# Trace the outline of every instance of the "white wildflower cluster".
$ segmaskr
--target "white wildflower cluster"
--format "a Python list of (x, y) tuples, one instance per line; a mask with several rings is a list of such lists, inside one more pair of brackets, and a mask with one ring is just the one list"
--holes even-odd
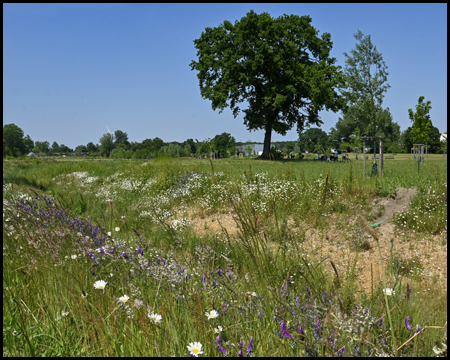
[(188, 219), (184, 218), (183, 218), (179, 220), (173, 220), (172, 223), (171, 227), (175, 230), (177, 231), (182, 230), (189, 226), (190, 225), (190, 221)]

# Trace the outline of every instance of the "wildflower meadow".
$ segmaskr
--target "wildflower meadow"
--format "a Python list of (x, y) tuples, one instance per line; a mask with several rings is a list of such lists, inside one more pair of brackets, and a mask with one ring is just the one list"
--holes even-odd
[(385, 176), (363, 176), (363, 160), (333, 163), (309, 159), (269, 161), (250, 159), (221, 159), (215, 160), (161, 157), (150, 160), (36, 159), (3, 160), (3, 356), (311, 356), (446, 356), (447, 330), (447, 160), (440, 155), (429, 155), (424, 164), (416, 164), (408, 155), (385, 161)]

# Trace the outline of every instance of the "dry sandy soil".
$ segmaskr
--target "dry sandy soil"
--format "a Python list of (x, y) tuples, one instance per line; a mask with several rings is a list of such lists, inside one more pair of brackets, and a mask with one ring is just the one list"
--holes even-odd
[[(408, 207), (411, 199), (416, 193), (416, 189), (399, 188), (395, 198), (378, 198), (373, 201), (372, 214), (379, 214), (378, 210), (384, 205), (384, 213), (373, 221), (373, 223), (381, 222), (381, 226), (374, 229), (378, 236), (386, 272), (391, 248), (391, 243), (393, 239), (393, 256), (400, 261), (400, 267), (417, 264), (418, 271), (425, 280), (422, 284), (427, 284), (431, 292), (438, 287), (447, 287), (447, 235), (419, 237), (414, 234), (394, 234), (393, 215), (399, 211)], [(312, 253), (317, 257), (325, 258), (329, 273), (333, 272), (329, 259), (333, 261), (341, 277), (347, 273), (357, 257), (356, 272), (360, 286), (367, 291), (377, 288), (382, 280), (382, 274), (379, 254), (376, 241), (369, 233), (357, 217), (352, 217), (345, 223), (332, 217), (329, 226), (322, 230), (311, 228), (306, 231), (305, 240), (301, 245), (299, 250), (306, 256)], [(197, 211), (189, 211), (187, 215), (191, 222), (191, 229), (199, 235), (214, 234), (223, 233), (222, 226), (232, 238), (238, 234), (238, 228), (231, 213), (222, 213), (209, 214)], [(408, 282), (414, 288), (414, 276), (405, 273), (403, 283)], [(292, 221), (289, 221), (294, 232), (296, 231)]]

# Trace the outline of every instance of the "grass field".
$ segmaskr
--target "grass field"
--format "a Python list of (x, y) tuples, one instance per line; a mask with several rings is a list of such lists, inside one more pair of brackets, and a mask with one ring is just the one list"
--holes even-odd
[[(429, 155), (424, 164), (418, 165), (407, 155), (400, 154), (384, 162), (384, 177), (363, 176), (363, 161), (359, 159), (345, 163), (317, 162), (312, 154), (304, 160), (265, 161), (246, 159), (209, 160), (160, 158), (149, 160), (45, 159), (9, 160), (3, 162), (3, 356), (196, 356), (424, 356), (446, 355), (447, 330), (447, 159), (440, 155)], [(369, 172), (372, 161), (370, 155), (366, 165)]]

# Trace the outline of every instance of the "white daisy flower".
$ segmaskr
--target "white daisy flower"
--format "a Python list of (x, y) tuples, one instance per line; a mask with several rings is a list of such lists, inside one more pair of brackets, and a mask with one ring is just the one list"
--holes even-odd
[(390, 288), (385, 288), (387, 289), (383, 289), (383, 293), (384, 293), (389, 296), (394, 295), (395, 295), (395, 291), (394, 290)]
[(189, 353), (196, 357), (198, 357), (198, 355), (204, 353), (200, 350), (202, 349), (202, 344), (198, 342), (193, 342), (195, 343), (190, 343), (187, 347), (189, 351)]
[(121, 297), (120, 296), (119, 300), (125, 303), (126, 302), (130, 299), (129, 298), (127, 295), (125, 295)]
[(115, 227), (115, 231), (117, 232), (120, 231), (120, 227)]
[(107, 232), (107, 235), (110, 236), (111, 236), (111, 232)]
[(104, 290), (107, 283), (103, 280), (99, 280), (94, 283), (94, 288), (99, 289), (100, 289)]
[(206, 312), (205, 314), (208, 318), (208, 320), (211, 319), (217, 318), (219, 315), (216, 310), (212, 310), (210, 313)]
[(215, 333), (220, 334), (223, 330), (224, 329), (220, 326), (217, 327), (219, 328), (215, 328), (214, 331)]
[(148, 317), (154, 321), (156, 323), (160, 323), (162, 318), (162, 316), (157, 314), (155, 314), (151, 313), (153, 314), (148, 314)]
[(77, 257), (77, 255), (72, 255), (71, 257), (72, 259), (76, 259)]

